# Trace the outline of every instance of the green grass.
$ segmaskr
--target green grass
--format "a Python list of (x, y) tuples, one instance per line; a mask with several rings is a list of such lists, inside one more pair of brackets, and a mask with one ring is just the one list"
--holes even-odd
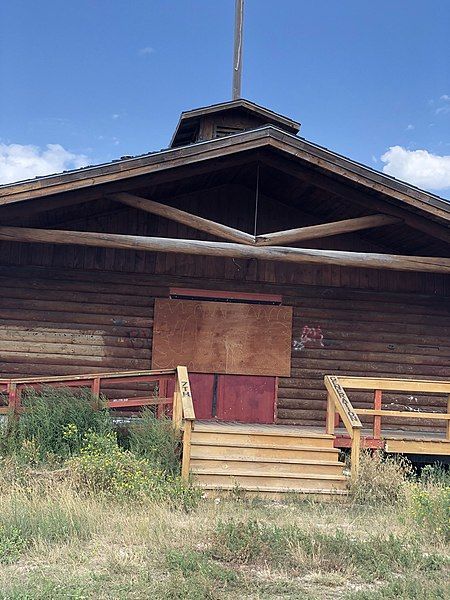
[[(149, 414), (130, 431), (127, 447), (121, 446), (102, 413), (94, 413), (84, 399), (81, 416), (72, 415), (72, 396), (51, 393), (35, 399), (30, 406), (28, 416), (8, 430), (0, 440), (4, 453), (0, 458), (0, 600), (121, 599), (188, 600), (280, 599), (329, 600), (431, 600), (449, 597), (450, 486), (448, 472), (441, 468), (425, 468), (420, 476), (414, 476), (409, 465), (379, 455), (362, 455), (360, 478), (351, 486), (350, 497), (327, 503), (310, 502), (302, 496), (288, 495), (283, 503), (248, 499), (239, 488), (227, 498), (201, 499), (200, 491), (181, 482), (178, 474), (177, 441), (167, 421), (158, 422)], [(46, 419), (58, 430), (51, 431)]]
[(404, 598), (422, 600), (448, 598), (448, 548), (444, 539), (430, 536), (426, 524), (419, 525), (407, 506), (399, 505), (387, 510), (341, 502), (322, 504), (293, 499), (282, 503), (223, 499), (218, 502), (202, 500), (197, 508), (187, 513), (165, 502), (125, 500), (82, 494), (63, 480), (50, 479), (44, 484), (30, 479), (26, 486), (17, 484), (0, 487), (0, 524), (0, 554), (3, 558), (0, 570), (0, 599), (119, 599), (194, 600), (303, 598), (307, 600), (344, 599), (350, 600)]

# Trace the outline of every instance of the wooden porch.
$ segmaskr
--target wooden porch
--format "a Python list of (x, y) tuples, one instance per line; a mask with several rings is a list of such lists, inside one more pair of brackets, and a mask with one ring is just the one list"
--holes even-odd
[[(288, 493), (301, 493), (325, 498), (345, 494), (348, 476), (344, 464), (339, 459), (339, 449), (350, 449), (351, 477), (357, 477), (361, 448), (382, 449), (389, 453), (416, 454), (450, 456), (450, 382), (383, 378), (357, 378), (326, 375), (324, 380), (328, 395), (327, 418), (323, 428), (276, 424), (268, 425), (263, 424), (196, 420), (195, 409), (187, 369), (179, 365), (176, 369), (155, 371), (128, 371), (80, 375), (0, 380), (0, 394), (4, 400), (0, 413), (4, 415), (19, 415), (24, 409), (21, 397), (28, 388), (37, 389), (43, 385), (75, 388), (86, 387), (111, 410), (123, 415), (134, 415), (145, 406), (153, 406), (157, 416), (170, 415), (182, 441), (182, 477), (204, 488), (206, 494), (242, 490), (252, 495), (261, 495), (272, 498)], [(447, 399), (447, 412), (438, 412), (424, 408), (413, 411), (383, 409), (383, 394), (388, 392), (444, 395)], [(355, 408), (350, 400), (352, 391), (361, 389), (373, 393), (374, 409)], [(434, 428), (407, 430), (400, 428), (384, 428), (385, 419), (433, 424)], [(131, 385), (133, 391), (129, 397), (117, 397), (117, 390)], [(360, 417), (373, 420), (371, 429), (361, 423)], [(151, 393), (141, 394), (142, 386), (151, 386)]]

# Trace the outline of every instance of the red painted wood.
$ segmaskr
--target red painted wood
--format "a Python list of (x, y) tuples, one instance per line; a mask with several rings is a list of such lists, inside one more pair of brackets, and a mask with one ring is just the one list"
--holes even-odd
[[(205, 420), (212, 418), (212, 405), (214, 385), (214, 374), (209, 374), (189, 373), (189, 377), (196, 419)], [(175, 383), (173, 379), (168, 381), (167, 396), (173, 396)]]
[(229, 375), (219, 375), (217, 389), (217, 408), (216, 415), (218, 419), (226, 421), (237, 421), (247, 423), (274, 423), (274, 415), (276, 392), (276, 377), (264, 376)]
[(193, 289), (180, 288), (176, 287), (170, 287), (169, 292), (170, 296), (184, 297), (193, 298), (226, 299), (250, 301), (273, 303), (277, 303), (281, 304), (283, 296), (274, 294), (248, 293), (244, 292), (211, 290)]
[[(373, 436), (376, 440), (381, 438), (381, 416), (375, 415), (373, 423)], [(382, 406), (382, 390), (375, 390), (374, 395), (374, 410), (381, 410)]]
[[(384, 440), (380, 439), (375, 439), (372, 437), (361, 437), (361, 448), (366, 449), (384, 449), (385, 444)], [(347, 435), (337, 435), (334, 441), (334, 448), (351, 448), (352, 442), (351, 438)]]

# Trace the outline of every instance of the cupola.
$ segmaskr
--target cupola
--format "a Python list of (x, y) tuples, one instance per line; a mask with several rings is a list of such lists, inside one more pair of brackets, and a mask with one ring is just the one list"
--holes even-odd
[(298, 133), (300, 128), (300, 123), (244, 99), (237, 99), (230, 101), (188, 111), (182, 113), (170, 146), (173, 148), (223, 137), (237, 133), (270, 125), (294, 135)]

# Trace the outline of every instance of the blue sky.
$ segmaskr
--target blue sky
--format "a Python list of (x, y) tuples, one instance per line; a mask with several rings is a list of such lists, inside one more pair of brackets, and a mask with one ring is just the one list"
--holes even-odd
[[(79, 0), (72, 2), (51, 0), (0, 2), (0, 180), (5, 181), (70, 167), (103, 162), (125, 155), (139, 154), (167, 146), (181, 111), (230, 99), (234, 0)], [(450, 198), (450, 2), (446, 0), (246, 0), (245, 16), (243, 96), (302, 122), (301, 136), (355, 159)]]

